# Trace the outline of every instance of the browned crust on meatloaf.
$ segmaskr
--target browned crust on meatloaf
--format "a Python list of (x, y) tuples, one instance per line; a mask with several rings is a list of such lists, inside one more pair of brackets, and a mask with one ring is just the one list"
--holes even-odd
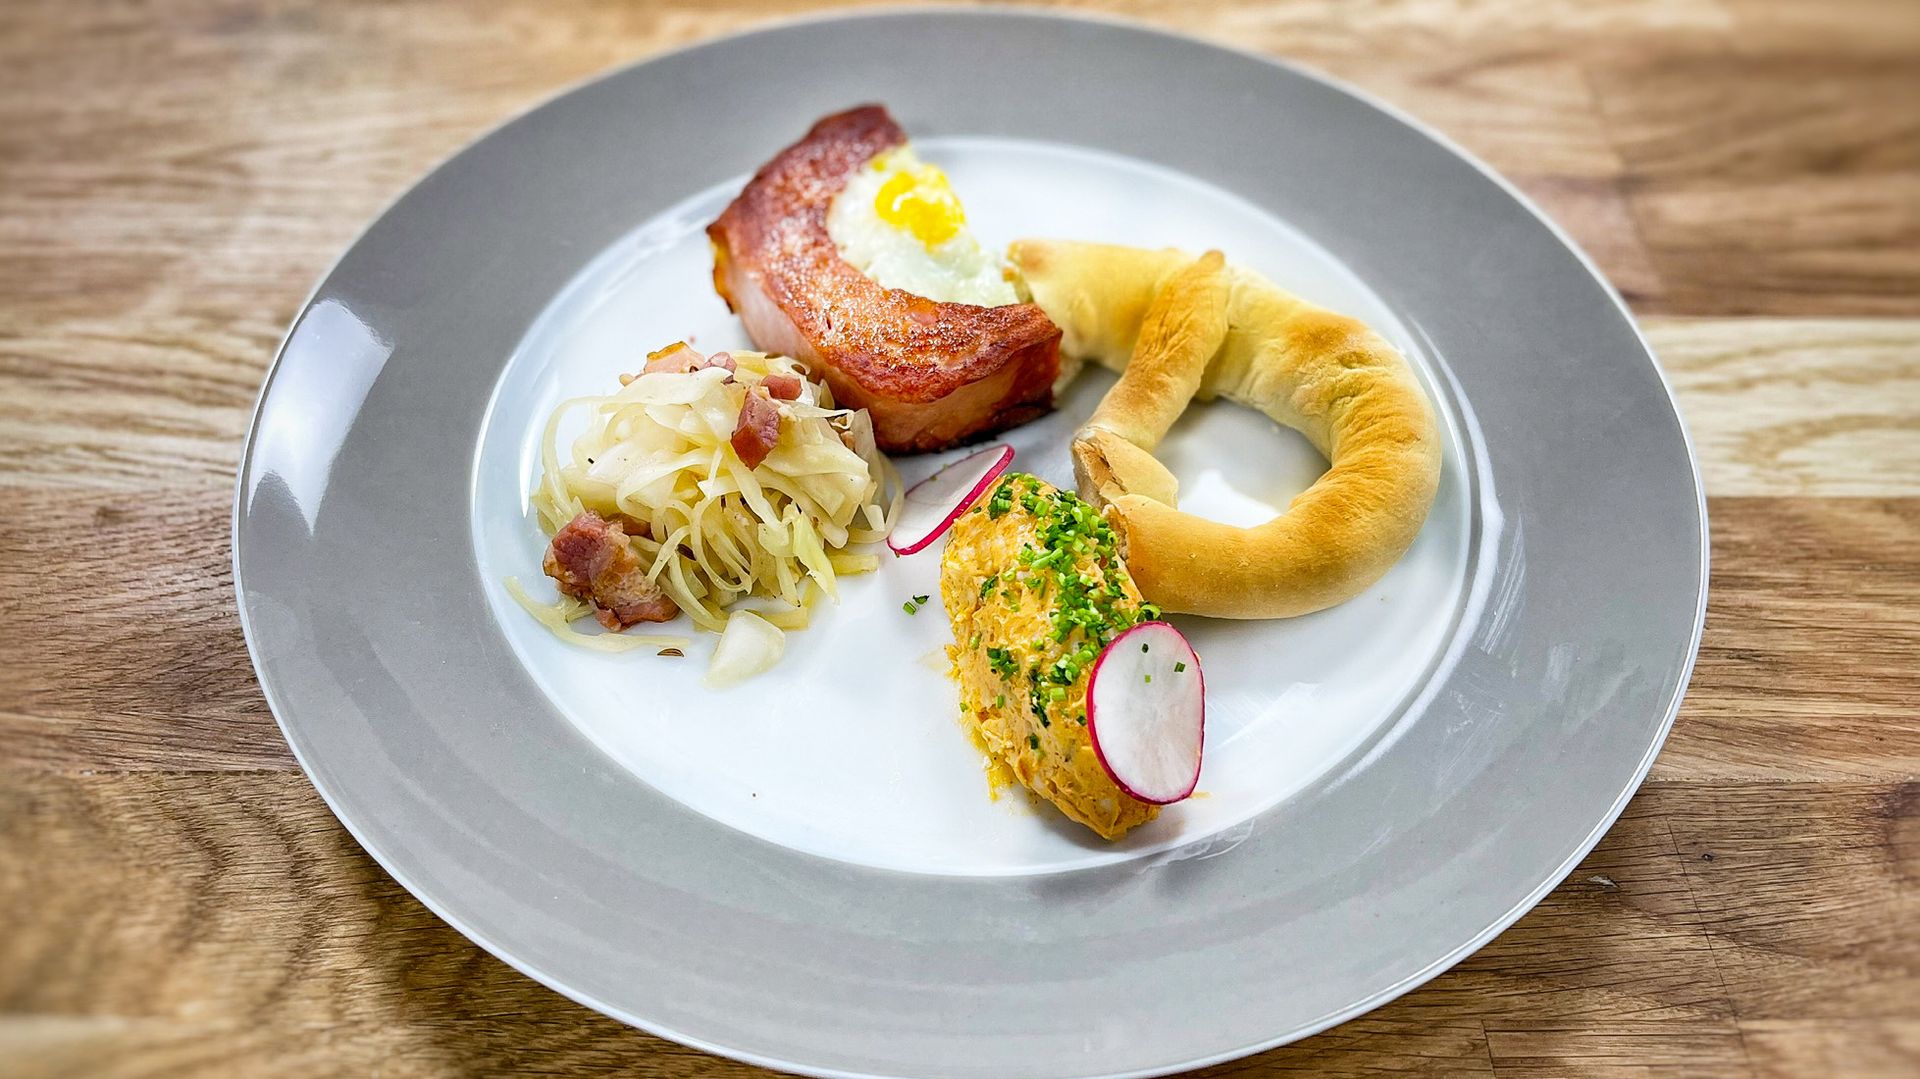
[(800, 358), (828, 382), (841, 405), (870, 409), (879, 446), (892, 451), (932, 451), (1028, 420), (1052, 408), (1051, 389), (1057, 372), (1060, 329), (1032, 303), (992, 307), (936, 302), (903, 290), (882, 287), (841, 258), (825, 224), (830, 203), (852, 175), (878, 153), (905, 143), (906, 135), (881, 106), (868, 105), (828, 117), (762, 167), (708, 230), (715, 249), (715, 285), (759, 348)]

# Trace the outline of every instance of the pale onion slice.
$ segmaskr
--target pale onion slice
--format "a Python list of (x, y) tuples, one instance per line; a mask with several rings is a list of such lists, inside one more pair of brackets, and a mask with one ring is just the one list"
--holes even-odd
[(737, 684), (765, 671), (778, 663), (784, 652), (784, 634), (780, 629), (758, 615), (746, 610), (734, 610), (729, 616), (712, 655), (704, 681), (709, 688), (723, 688)]

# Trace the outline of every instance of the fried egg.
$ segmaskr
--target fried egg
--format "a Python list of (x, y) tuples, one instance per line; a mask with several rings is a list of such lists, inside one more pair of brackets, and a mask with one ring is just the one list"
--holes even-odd
[(920, 160), (909, 145), (876, 156), (851, 179), (829, 207), (827, 229), (843, 258), (882, 286), (906, 291), (938, 301), (993, 306), (1016, 303), (1018, 298), (999, 261), (983, 249), (967, 228), (965, 213), (943, 170)]

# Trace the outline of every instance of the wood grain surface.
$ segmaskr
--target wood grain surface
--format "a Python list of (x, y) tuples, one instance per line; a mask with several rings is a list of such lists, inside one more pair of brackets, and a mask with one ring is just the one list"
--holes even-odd
[[(343, 832), (293, 763), (253, 680), (234, 613), (227, 550), (233, 470), (260, 375), (305, 292), (362, 224), (426, 168), (511, 113), (611, 65), (812, 6), (792, 0), (340, 4), (19, 0), (0, 7), (0, 1072), (27, 1076), (609, 1074), (707, 1078), (765, 1073), (649, 1037), (572, 1004), (477, 950), (394, 884)], [(1079, 5), (1291, 58), (1347, 79), (1429, 121), (1515, 179), (1589, 249), (1634, 306), (1674, 382), (1701, 455), (1713, 527), (1713, 585), (1704, 645), (1686, 706), (1650, 781), (1600, 847), (1531, 914), (1462, 965), (1392, 1005), (1306, 1041), (1202, 1075), (1782, 1076), (1920, 1074), (1920, 114), (1920, 7), (1907, 0), (1287, 0), (1100, 0)]]

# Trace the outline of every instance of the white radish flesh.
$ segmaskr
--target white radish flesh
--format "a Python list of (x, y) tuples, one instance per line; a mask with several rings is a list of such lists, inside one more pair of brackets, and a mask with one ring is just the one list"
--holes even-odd
[(897, 555), (909, 555), (922, 550), (946, 532), (957, 518), (1010, 466), (1015, 452), (1010, 446), (996, 445), (979, 451), (949, 465), (907, 491), (899, 518), (888, 536), (888, 545)]
[(1169, 804), (1190, 796), (1198, 783), (1204, 740), (1204, 680), (1197, 655), (1179, 630), (1164, 622), (1144, 622), (1130, 628), (1113, 639), (1095, 662), (1088, 689), (1088, 729), (1097, 757), (1109, 776), (1132, 798), (1154, 804)]

